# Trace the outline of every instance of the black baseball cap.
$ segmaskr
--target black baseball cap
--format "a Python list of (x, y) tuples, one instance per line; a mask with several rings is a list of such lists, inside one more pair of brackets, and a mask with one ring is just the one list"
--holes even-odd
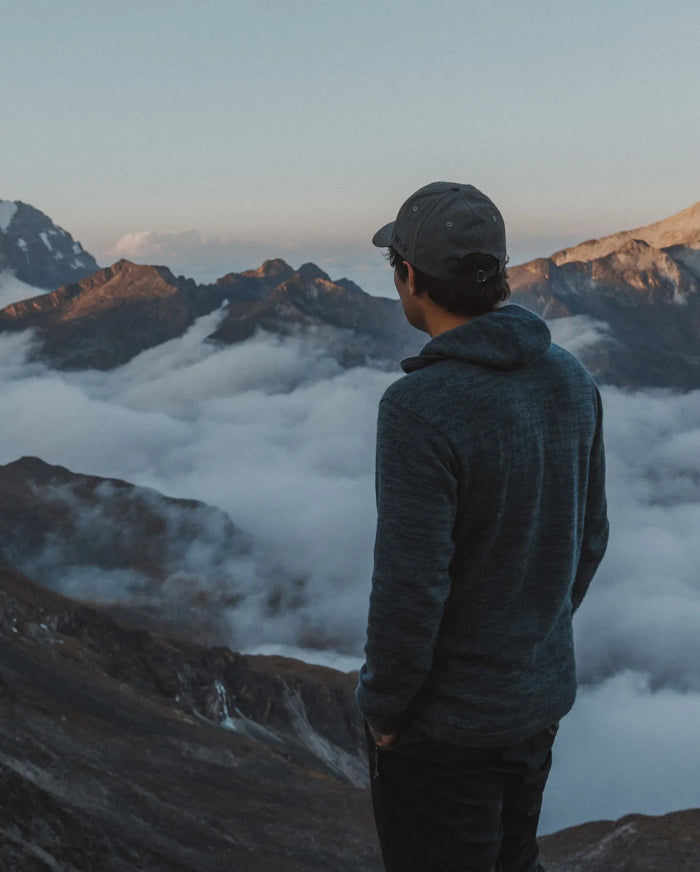
[(472, 185), (449, 182), (434, 182), (421, 188), (409, 197), (400, 208), (396, 220), (384, 225), (371, 240), (376, 247), (394, 247), (398, 253), (415, 267), (428, 275), (441, 279), (451, 279), (461, 271), (461, 258), (471, 254), (490, 255), (498, 261), (498, 269), (494, 268), (492, 276), (502, 271), (507, 261), (505, 225), (501, 213), (488, 197)]

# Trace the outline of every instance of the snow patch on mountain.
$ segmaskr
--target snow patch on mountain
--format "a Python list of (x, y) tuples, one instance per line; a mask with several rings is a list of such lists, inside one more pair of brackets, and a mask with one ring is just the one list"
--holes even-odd
[(17, 209), (17, 204), (13, 201), (0, 200), (0, 232), (6, 232), (16, 213)]

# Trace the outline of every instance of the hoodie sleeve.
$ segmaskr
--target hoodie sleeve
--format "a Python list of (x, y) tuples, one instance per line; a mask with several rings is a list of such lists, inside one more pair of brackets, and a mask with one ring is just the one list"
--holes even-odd
[(574, 611), (580, 606), (592, 579), (605, 553), (608, 541), (609, 529), (605, 488), (605, 459), (602, 427), (603, 419), (602, 400), (596, 388), (597, 412), (597, 423), (589, 461), (589, 468), (582, 547), (572, 592), (572, 605)]
[(444, 606), (450, 590), (449, 568), (454, 548), (452, 536), (457, 504), (457, 482), (455, 461), (446, 439), (430, 424), (385, 397), (380, 404), (377, 441), (376, 480), (378, 517), (366, 647), (366, 661), (361, 671), (356, 697), (361, 712), (372, 726), (383, 733), (392, 733), (399, 730), (412, 700), (428, 677)]

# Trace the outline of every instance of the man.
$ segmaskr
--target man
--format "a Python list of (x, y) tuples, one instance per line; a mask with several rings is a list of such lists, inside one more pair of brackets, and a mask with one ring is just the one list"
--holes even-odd
[(494, 872), (535, 872), (539, 866), (536, 831), (558, 721), (572, 707), (576, 689), (571, 620), (605, 551), (607, 536), (601, 400), (593, 380), (575, 358), (552, 343), (545, 321), (522, 307), (502, 304), (507, 299), (505, 226), (500, 212), (486, 196), (470, 185), (436, 182), (420, 189), (403, 204), (395, 220), (375, 233), (373, 244), (388, 248), (395, 284), (408, 321), (432, 337), (419, 356), (402, 361), (406, 375), (387, 389), (379, 408), (376, 475), (378, 518), (366, 651), (357, 691), (357, 702), (368, 724), (374, 812), (386, 869), (390, 872)]

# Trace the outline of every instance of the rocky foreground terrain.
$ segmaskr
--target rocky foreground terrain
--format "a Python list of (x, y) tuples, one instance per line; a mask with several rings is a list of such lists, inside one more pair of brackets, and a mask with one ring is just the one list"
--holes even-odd
[[(252, 657), (175, 640), (126, 627), (98, 611), (51, 592), (15, 572), (0, 569), (0, 869), (10, 872), (142, 872), (293, 872), (337, 870), (379, 872), (381, 866), (371, 818), (360, 722), (351, 697), (356, 677), (278, 657)], [(657, 818), (633, 815), (618, 821), (586, 824), (541, 839), (542, 857), (548, 872), (696, 872), (700, 867), (700, 808)]]
[(355, 677), (279, 658), (242, 657), (224, 648), (207, 648), (128, 629), (103, 614), (50, 592), (20, 575), (0, 570), (0, 870), (134, 870), (210, 872), (229, 870), (379, 870), (368, 802), (361, 725), (351, 698)]
[(540, 839), (541, 859), (548, 872), (696, 872), (700, 867), (700, 808), (658, 816), (628, 815), (617, 821), (598, 821), (567, 829)]

